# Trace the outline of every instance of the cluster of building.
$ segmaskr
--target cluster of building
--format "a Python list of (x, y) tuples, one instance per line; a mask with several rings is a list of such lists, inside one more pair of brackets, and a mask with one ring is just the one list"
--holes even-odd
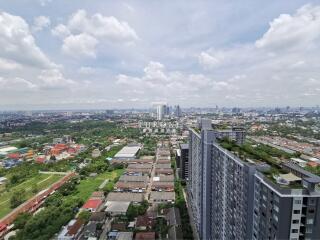
[(208, 121), (202, 121), (198, 129), (190, 128), (188, 152), (187, 170), (185, 174), (187, 185), (188, 205), (190, 206), (191, 218), (195, 227), (195, 231), (200, 239), (289, 239), (293, 240), (304, 239), (317, 239), (320, 235), (318, 224), (320, 217), (320, 177), (306, 171), (298, 165), (291, 162), (273, 163), (258, 160), (246, 159), (222, 147), (220, 143), (222, 137), (234, 138), (239, 146), (243, 143), (245, 136), (244, 132), (239, 129), (233, 129), (224, 132), (222, 136), (219, 131), (212, 128)]
[(283, 150), (289, 152), (299, 152), (306, 155), (308, 155), (304, 157), (314, 162), (317, 162), (320, 166), (320, 145), (308, 143), (306, 142), (299, 142), (294, 140), (281, 137), (277, 136), (263, 136), (259, 137), (254, 137), (254, 140), (258, 142), (264, 143)]
[(182, 111), (179, 105), (177, 105), (173, 107), (168, 105), (164, 103), (158, 103), (160, 104), (155, 104), (156, 112), (156, 119), (159, 121), (163, 120), (166, 117), (173, 116), (178, 117), (178, 118), (182, 116)]
[(24, 161), (34, 161), (38, 163), (46, 163), (65, 159), (69, 159), (74, 157), (78, 154), (87, 148), (81, 144), (77, 144), (73, 142), (70, 136), (67, 135), (61, 138), (57, 138), (53, 139), (53, 144), (45, 144), (41, 152), (35, 152), (34, 150), (27, 147), (17, 149), (19, 148), (12, 146), (4, 146), (0, 147), (0, 166), (7, 169), (14, 167), (20, 164)]
[[(138, 240), (153, 240), (157, 238), (157, 232), (155, 231), (156, 219), (163, 216), (170, 227), (168, 234), (169, 239), (182, 239), (180, 214), (178, 209), (174, 207), (164, 209), (160, 215), (157, 210), (158, 203), (174, 203), (175, 199), (174, 186), (174, 173), (171, 167), (171, 161), (170, 150), (167, 145), (163, 144), (157, 148), (156, 159), (152, 156), (144, 156), (137, 160), (136, 156), (141, 147), (128, 145), (118, 152), (110, 163), (115, 164), (123, 163), (127, 166), (123, 174), (114, 185), (114, 189), (105, 196), (103, 191), (94, 192), (81, 208), (79, 212), (84, 211), (90, 212), (90, 217), (88, 222), (84, 222), (81, 218), (77, 217), (69, 222), (59, 233), (58, 240), (85, 239), (92, 239), (129, 240), (133, 239)], [(146, 213), (135, 218), (134, 221), (128, 222), (125, 217), (130, 206), (138, 206), (143, 204), (148, 204), (148, 209)], [(107, 182), (105, 181), (98, 189), (102, 189)]]
[(150, 202), (155, 203), (174, 203), (175, 199), (174, 184), (174, 172), (171, 166), (171, 157), (170, 150), (167, 143), (162, 142), (158, 147), (156, 154), (156, 160), (153, 171), (152, 176), (151, 189), (150, 198)]
[(174, 134), (178, 132), (182, 127), (182, 125), (177, 121), (171, 122), (173, 121), (139, 121), (139, 127), (142, 131), (144, 133), (161, 133)]
[(19, 149), (15, 147), (11, 146), (2, 146), (4, 147), (0, 147), (0, 157), (2, 158), (0, 161), (0, 166), (7, 169), (14, 167), (20, 164), (24, 161), (28, 161), (33, 159), (34, 153), (32, 149), (26, 148), (21, 148)]
[[(119, 181), (115, 184), (115, 191), (118, 193), (128, 192), (133, 193), (138, 193), (142, 194), (144, 199), (149, 200), (150, 203), (174, 203), (175, 198), (174, 189), (174, 172), (171, 166), (170, 149), (166, 146), (162, 145), (157, 148), (156, 159), (152, 156), (144, 156), (139, 159), (134, 159), (134, 151), (129, 151), (130, 146), (123, 149), (113, 158), (112, 163), (117, 163), (121, 162), (127, 164), (124, 175), (120, 177)], [(127, 152), (131, 152), (131, 154), (127, 154)]]
[(61, 138), (57, 138), (53, 139), (53, 143), (51, 144), (46, 144), (43, 148), (42, 152), (38, 153), (35, 157), (35, 162), (40, 163), (45, 163), (62, 160), (65, 159), (69, 159), (73, 158), (81, 152), (82, 152), (87, 148), (82, 144), (75, 144), (70, 135), (66, 135)]

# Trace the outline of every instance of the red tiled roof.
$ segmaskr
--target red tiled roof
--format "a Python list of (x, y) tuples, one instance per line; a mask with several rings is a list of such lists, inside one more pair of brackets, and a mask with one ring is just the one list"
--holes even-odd
[(0, 223), (0, 232), (6, 229), (7, 225), (6, 227), (6, 224)]
[(68, 151), (68, 153), (75, 153), (77, 151), (73, 148), (69, 148)]
[(41, 163), (43, 163), (45, 161), (45, 157), (37, 157), (36, 160), (36, 162)]
[(68, 235), (71, 236), (75, 235), (77, 232), (78, 234), (78, 232), (83, 225), (84, 224), (83, 220), (79, 219), (77, 219), (75, 223), (71, 226), (68, 227)]
[(96, 209), (101, 205), (103, 201), (100, 199), (89, 199), (83, 206), (82, 208), (89, 209)]
[(138, 232), (137, 234), (136, 232), (135, 240), (155, 240), (155, 232)]
[(150, 218), (146, 215), (142, 215), (144, 216), (139, 216), (137, 217), (136, 226), (139, 227), (150, 227), (154, 226), (155, 223), (153, 219)]
[(53, 147), (62, 149), (63, 148), (67, 148), (67, 145), (63, 144), (57, 144)]
[(7, 157), (12, 159), (16, 159), (20, 158), (20, 154), (18, 153), (11, 153), (7, 155)]
[(319, 166), (319, 163), (311, 161), (307, 163), (308, 166), (315, 167)]

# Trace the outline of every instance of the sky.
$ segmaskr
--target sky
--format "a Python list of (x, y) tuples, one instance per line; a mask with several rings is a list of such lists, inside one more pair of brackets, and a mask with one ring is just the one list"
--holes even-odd
[(320, 1), (284, 0), (228, 0), (199, 0), (195, 1), (187, 0), (99, 0), (1, 0), (0, 5), (0, 110), (67, 109), (147, 108), (156, 102), (165, 102), (171, 105), (178, 104), (183, 107), (248, 107), (315, 106), (320, 104)]

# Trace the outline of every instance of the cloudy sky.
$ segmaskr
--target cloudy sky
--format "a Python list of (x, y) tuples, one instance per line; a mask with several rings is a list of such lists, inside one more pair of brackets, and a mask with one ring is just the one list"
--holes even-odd
[(183, 107), (197, 106), (201, 107), (218, 106), (314, 106), (320, 103), (320, 1), (284, 0), (229, 0), (188, 1), (184, 0), (135, 0), (76, 0), (2, 0), (0, 4), (0, 109), (53, 109), (151, 107), (152, 102), (167, 102), (172, 105), (179, 104)]

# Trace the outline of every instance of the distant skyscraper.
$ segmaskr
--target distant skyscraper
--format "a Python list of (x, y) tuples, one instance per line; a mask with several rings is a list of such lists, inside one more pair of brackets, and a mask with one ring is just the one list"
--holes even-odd
[(200, 239), (289, 239), (293, 240), (308, 239), (318, 239), (320, 235), (319, 221), (320, 217), (320, 178), (296, 165), (289, 163), (283, 163), (276, 167), (289, 174), (283, 174), (283, 181), (297, 181), (301, 184), (290, 186), (281, 184), (270, 175), (270, 169), (276, 166), (271, 166), (264, 162), (247, 159), (241, 159), (221, 146), (217, 139), (228, 137), (235, 140), (240, 144), (244, 142), (245, 135), (243, 129), (239, 128), (221, 131), (210, 129), (208, 124), (202, 124), (203, 128), (199, 130), (190, 129), (189, 142), (188, 178), (187, 183), (188, 200), (191, 211), (191, 216)]
[(160, 120), (164, 120), (163, 119), (166, 114), (167, 108), (165, 104), (159, 104), (156, 106), (157, 114), (157, 120), (162, 121)]
[(179, 118), (180, 117), (182, 116), (182, 112), (180, 106), (178, 105), (177, 104), (174, 108), (174, 115)]

